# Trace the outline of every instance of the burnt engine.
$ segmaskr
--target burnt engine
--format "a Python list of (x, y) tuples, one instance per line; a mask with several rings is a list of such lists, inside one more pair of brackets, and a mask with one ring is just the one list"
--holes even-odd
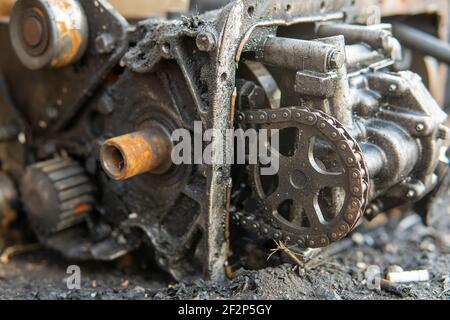
[[(368, 1), (335, 0), (331, 1), (244, 0), (232, 2), (220, 10), (170, 19), (154, 18), (133, 23), (126, 20), (104, 0), (18, 0), (9, 19), (0, 23), (0, 108), (1, 217), (12, 210), (24, 215), (40, 242), (72, 259), (85, 260), (114, 260), (145, 244), (152, 249), (159, 265), (178, 279), (204, 274), (216, 280), (224, 278), (228, 258), (234, 250), (229, 241), (245, 233), (247, 241), (278, 240), (298, 249), (323, 248), (345, 237), (364, 219), (372, 219), (382, 212), (413, 203), (426, 203), (442, 182), (440, 155), (448, 136), (447, 115), (432, 96), (418, 74), (400, 67), (404, 58), (402, 46), (393, 35), (391, 26), (367, 11)], [(280, 144), (270, 152), (278, 160), (279, 168), (274, 174), (262, 175), (267, 163), (205, 163), (198, 158), (190, 163), (174, 164), (171, 157), (177, 145), (172, 136), (179, 128), (192, 133), (194, 143), (198, 130), (214, 129), (216, 133), (209, 141), (192, 147), (231, 159), (240, 156), (251, 157), (250, 148), (236, 150), (234, 137), (225, 134), (230, 129), (265, 130), (278, 136)], [(270, 146), (273, 138), (267, 137), (263, 145)]]

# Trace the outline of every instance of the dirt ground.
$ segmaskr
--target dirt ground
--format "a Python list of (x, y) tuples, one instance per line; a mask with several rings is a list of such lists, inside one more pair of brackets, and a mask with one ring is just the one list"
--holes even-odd
[[(82, 272), (82, 290), (68, 290), (66, 285), (67, 267), (74, 264), (47, 250), (39, 250), (11, 257), (9, 263), (0, 265), (0, 299), (170, 299), (377, 299), (449, 299), (450, 249), (449, 236), (450, 218), (447, 214), (439, 225), (439, 230), (425, 227), (418, 222), (418, 218), (414, 216), (404, 219), (399, 223), (391, 223), (373, 230), (355, 233), (351, 238), (330, 249), (335, 251), (326, 253), (309, 261), (305, 269), (301, 270), (289, 264), (260, 271), (238, 271), (236, 279), (223, 285), (200, 281), (190, 284), (181, 283), (176, 284), (166, 275), (141, 261), (132, 264), (126, 259), (110, 264), (86, 263), (80, 265)], [(379, 266), (383, 273), (390, 265), (397, 265), (406, 270), (427, 269), (431, 276), (431, 281), (400, 286), (394, 293), (383, 290), (369, 290), (363, 272), (371, 265)]]

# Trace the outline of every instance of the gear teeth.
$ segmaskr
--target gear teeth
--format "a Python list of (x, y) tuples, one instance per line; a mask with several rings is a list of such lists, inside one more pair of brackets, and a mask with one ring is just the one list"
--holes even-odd
[[(341, 210), (340, 215), (341, 219), (331, 228), (323, 228), (323, 232), (312, 231), (299, 234), (290, 230), (286, 230), (273, 216), (264, 199), (260, 198), (261, 214), (254, 215), (241, 212), (235, 213), (237, 223), (246, 229), (258, 233), (261, 237), (287, 241), (295, 244), (301, 248), (318, 248), (325, 247), (336, 241), (340, 240), (355, 228), (358, 222), (362, 217), (368, 203), (369, 191), (369, 174), (362, 151), (357, 142), (336, 119), (320, 111), (296, 107), (271, 110), (243, 111), (239, 114), (238, 118), (241, 125), (268, 125), (292, 122), (298, 126), (312, 127), (326, 137), (335, 148), (342, 160), (348, 176), (348, 184), (345, 191), (350, 197)], [(250, 179), (250, 184), (255, 195), (259, 198), (257, 193), (258, 187), (255, 179)], [(247, 169), (250, 177), (255, 175), (255, 166), (248, 166)]]
[(59, 232), (75, 226), (85, 221), (86, 217), (93, 209), (95, 200), (94, 197), (95, 188), (90, 182), (83, 169), (77, 162), (70, 159), (60, 158), (50, 160), (29, 166), (21, 184), (22, 198), (25, 208), (36, 231), (42, 234), (50, 234)]

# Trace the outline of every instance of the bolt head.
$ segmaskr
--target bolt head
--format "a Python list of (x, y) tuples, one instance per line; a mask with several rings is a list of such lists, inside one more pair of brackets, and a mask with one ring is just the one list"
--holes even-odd
[(425, 130), (425, 125), (423, 123), (419, 123), (418, 125), (417, 123), (416, 130), (419, 132), (421, 132)]
[(114, 103), (110, 97), (106, 95), (101, 98), (97, 106), (97, 110), (100, 114), (104, 115), (108, 115), (114, 112), (115, 108), (115, 104)]
[(95, 41), (96, 47), (97, 52), (101, 54), (106, 54), (110, 53), (114, 50), (115, 46), (115, 42), (113, 36), (110, 34), (105, 33), (98, 36)]
[(397, 91), (398, 88), (396, 84), (391, 84), (389, 87), (389, 92), (393, 93), (393, 92)]
[(416, 192), (414, 190), (410, 190), (406, 193), (408, 194), (406, 195), (408, 199), (411, 199), (415, 197), (416, 196)]
[(216, 40), (214, 35), (210, 32), (203, 32), (197, 35), (196, 42), (197, 48), (201, 51), (206, 52), (210, 52), (215, 49), (216, 45)]
[(245, 105), (251, 109), (254, 109), (259, 108), (264, 104), (265, 100), (265, 94), (264, 90), (260, 87), (256, 85), (255, 85), (250, 89), (246, 90), (246, 92), (244, 92), (242, 96), (242, 100), (244, 104)]
[(335, 69), (339, 69), (344, 65), (345, 61), (345, 56), (340, 52), (336, 50), (331, 53), (329, 63), (330, 68)]

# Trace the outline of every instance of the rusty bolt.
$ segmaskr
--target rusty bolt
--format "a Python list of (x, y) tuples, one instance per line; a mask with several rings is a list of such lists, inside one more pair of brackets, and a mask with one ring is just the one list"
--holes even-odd
[(214, 35), (210, 32), (203, 32), (199, 34), (198, 35), (196, 39), (196, 44), (199, 50), (205, 52), (210, 52), (215, 49), (216, 45), (216, 40)]
[(340, 52), (336, 50), (335, 50), (330, 54), (329, 63), (329, 68), (334, 69), (339, 69), (344, 65), (345, 61), (345, 56)]
[(172, 143), (169, 135), (163, 128), (153, 128), (110, 139), (102, 145), (100, 153), (102, 167), (109, 176), (116, 180), (124, 180), (146, 173), (160, 173), (163, 168), (169, 168), (165, 165), (170, 163), (171, 159)]
[(105, 33), (98, 36), (95, 41), (96, 49), (98, 53), (103, 54), (107, 54), (113, 51), (115, 47), (115, 42), (114, 38), (111, 34)]

